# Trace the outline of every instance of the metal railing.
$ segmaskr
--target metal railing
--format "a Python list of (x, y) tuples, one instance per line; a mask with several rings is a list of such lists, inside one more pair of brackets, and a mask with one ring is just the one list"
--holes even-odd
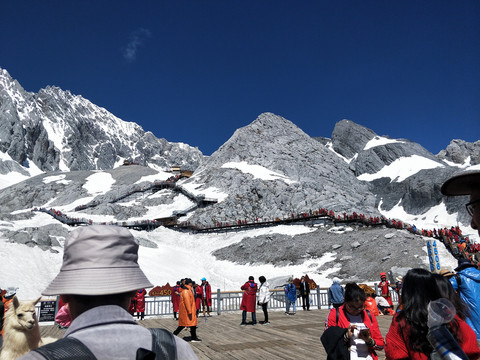
[[(240, 311), (240, 307), (243, 295), (243, 291), (220, 291), (219, 288), (216, 292), (212, 292), (212, 305), (210, 309), (211, 313), (216, 313), (219, 315), (224, 312)], [(161, 316), (173, 314), (173, 305), (171, 301), (171, 296), (146, 296), (145, 301), (145, 316)], [(328, 288), (317, 288), (311, 291), (309, 298), (310, 308), (324, 309), (328, 309)], [(283, 289), (276, 289), (270, 290), (272, 294), (268, 306), (269, 309), (286, 309), (286, 297)], [(398, 303), (398, 297), (396, 292), (391, 290), (392, 300), (395, 305)], [(296, 306), (302, 308), (302, 297), (296, 299)], [(37, 304), (37, 315), (40, 315), (40, 304)], [(375, 292), (379, 292), (375, 283)], [(58, 311), (58, 299), (55, 308)], [(40, 321), (43, 321), (40, 316)]]

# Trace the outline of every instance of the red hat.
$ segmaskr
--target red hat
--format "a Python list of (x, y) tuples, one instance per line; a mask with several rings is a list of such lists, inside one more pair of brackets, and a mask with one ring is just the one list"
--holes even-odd
[(385, 272), (381, 272), (383, 273), (380, 273), (381, 278), (382, 277), (386, 277), (386, 273)]

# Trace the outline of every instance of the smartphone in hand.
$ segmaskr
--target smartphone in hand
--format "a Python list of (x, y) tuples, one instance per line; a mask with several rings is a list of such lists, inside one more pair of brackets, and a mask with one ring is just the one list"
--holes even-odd
[(371, 336), (370, 331), (371, 330), (367, 328), (365, 329), (361, 329), (359, 332), (359, 337), (362, 338), (369, 338)]

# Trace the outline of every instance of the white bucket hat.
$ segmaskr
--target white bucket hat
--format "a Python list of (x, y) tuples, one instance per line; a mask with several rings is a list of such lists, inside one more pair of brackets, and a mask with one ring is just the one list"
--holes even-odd
[(139, 289), (153, 287), (138, 265), (138, 243), (127, 229), (122, 227), (105, 225), (93, 225), (81, 227), (71, 232), (65, 240), (63, 262), (59, 273), (41, 295), (58, 295), (63, 294), (86, 295), (105, 295), (121, 293)]
[(16, 291), (19, 289), (16, 287), (8, 287), (6, 290), (6, 292), (4, 296), (6, 298), (10, 298), (14, 296), (15, 294), (16, 296)]

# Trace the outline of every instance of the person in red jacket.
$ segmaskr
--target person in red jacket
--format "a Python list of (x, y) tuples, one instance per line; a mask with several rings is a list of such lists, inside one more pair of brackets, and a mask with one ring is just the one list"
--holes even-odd
[(387, 281), (387, 276), (385, 272), (381, 272), (380, 275), (381, 281), (378, 285), (381, 291), (381, 296), (385, 298), (391, 307), (393, 304), (391, 297), (390, 288), (390, 284), (388, 280)]
[(446, 298), (454, 305), (457, 313), (454, 319), (446, 326), (469, 359), (479, 359), (480, 353), (475, 333), (465, 321), (464, 305), (460, 300), (448, 280), (441, 275), (433, 274), (424, 269), (416, 268), (408, 271), (404, 278), (401, 297), (402, 308), (393, 319), (386, 337), (386, 360), (395, 360), (411, 359), (416, 360), (428, 360), (433, 349), (427, 338), (428, 328), (427, 324), (428, 316), (428, 304), (432, 301), (441, 298)]
[(137, 314), (137, 319), (144, 320), (145, 310), (145, 300), (146, 290), (144, 289), (139, 289), (136, 294), (135, 297), (135, 310)]
[(205, 277), (201, 279), (202, 281), (201, 285), (202, 293), (202, 302), (203, 316), (205, 316), (205, 310), (207, 310), (207, 315), (210, 316), (210, 307), (212, 306), (211, 291), (211, 287)]
[(177, 314), (179, 310), (180, 296), (181, 289), (180, 285), (180, 281), (177, 281), (176, 284), (172, 290), (171, 298), (173, 309), (174, 319), (178, 320), (177, 318)]
[(335, 308), (331, 309), (328, 315), (326, 322), (325, 332), (332, 327), (339, 327), (345, 329), (343, 342), (338, 346), (343, 346), (350, 349), (350, 354), (352, 358), (378, 360), (376, 350), (383, 350), (385, 344), (382, 336), (375, 316), (365, 310), (365, 306), (366, 296), (363, 290), (355, 283), (347, 283), (345, 287), (345, 303), (337, 309)]
[(257, 285), (254, 281), (254, 277), (250, 276), (248, 281), (243, 285), (241, 286), (241, 290), (243, 290), (243, 295), (241, 304), (240, 309), (243, 310), (242, 315), (242, 326), (247, 325), (246, 320), (246, 313), (251, 311), (252, 316), (252, 320), (251, 324), (254, 325), (257, 323), (256, 318), (256, 299)]
[(198, 317), (202, 302), (202, 291), (201, 286), (200, 286), (193, 281), (192, 289), (194, 293), (195, 302), (196, 310), (196, 316)]

